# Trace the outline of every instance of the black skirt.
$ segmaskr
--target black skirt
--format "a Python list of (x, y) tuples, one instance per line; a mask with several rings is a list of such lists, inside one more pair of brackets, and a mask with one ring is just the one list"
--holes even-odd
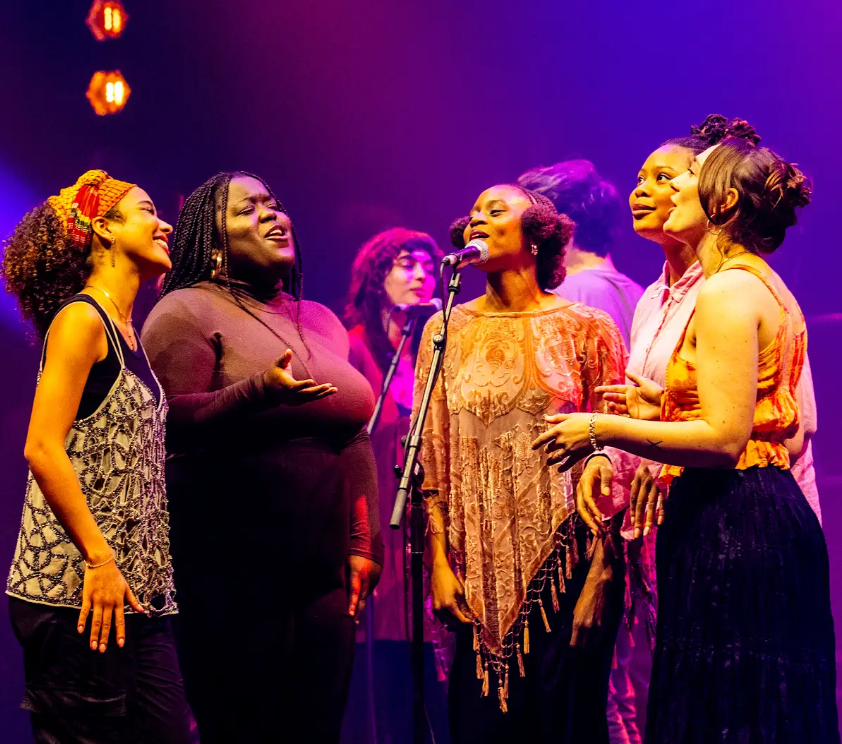
[(825, 540), (819, 523), (790, 472), (771, 467), (742, 470), (689, 469), (673, 483), (656, 544), (659, 606), (656, 645), (648, 707), (647, 744), (838, 744), (839, 738), (836, 700), (835, 642), (829, 595), (829, 567)]

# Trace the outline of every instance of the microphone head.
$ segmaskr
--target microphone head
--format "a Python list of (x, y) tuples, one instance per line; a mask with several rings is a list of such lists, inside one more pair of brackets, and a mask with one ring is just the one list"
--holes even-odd
[(472, 240), (465, 246), (465, 250), (478, 249), (480, 253), (480, 258), (476, 261), (472, 263), (476, 264), (485, 263), (489, 257), (489, 249), (485, 240), (477, 238)]
[(411, 316), (416, 317), (429, 317), (442, 310), (442, 301), (438, 298), (431, 298), (430, 302), (411, 304), (397, 304), (392, 307), (390, 312), (396, 312), (407, 313)]

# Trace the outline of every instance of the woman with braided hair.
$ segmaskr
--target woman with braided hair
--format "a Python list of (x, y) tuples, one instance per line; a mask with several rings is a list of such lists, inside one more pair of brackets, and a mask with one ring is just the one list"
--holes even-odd
[(692, 249), (706, 278), (666, 364), (664, 388), (638, 377), (639, 386), (609, 386), (600, 390), (617, 415), (600, 415), (589, 420), (579, 414), (560, 415), (533, 446), (551, 449), (555, 461), (579, 457), (596, 443), (616, 446), (665, 464), (661, 475), (671, 484), (657, 536), (658, 618), (646, 731), (648, 744), (766, 743), (839, 744), (836, 698), (835, 642), (829, 595), (828, 555), (820, 524), (789, 468), (792, 456), (802, 450), (803, 430), (799, 385), (806, 347), (806, 326), (798, 303), (765, 259), (778, 248), (811, 196), (811, 184), (797, 168), (750, 137), (728, 137), (694, 157), (689, 168), (670, 179), (672, 207), (662, 228), (668, 235)]
[(170, 398), (168, 484), (173, 496), (173, 552), (183, 574), (183, 621), (176, 630), (190, 697), (204, 743), (295, 741), (332, 742), (338, 740), (352, 666), (356, 618), (378, 577), (383, 558), (379, 530), (376, 467), (365, 427), (375, 402), (368, 381), (349, 364), (349, 335), (329, 309), (301, 298), (302, 275), (297, 242), (289, 216), (264, 181), (245, 172), (215, 175), (188, 197), (179, 217), (172, 246), (173, 267), (142, 333), (152, 364)]
[[(476, 238), (487, 242), (490, 258), (478, 267), (487, 274), (486, 295), (453, 309), (444, 361), (423, 431), (422, 459), (429, 519), (433, 610), (458, 633), (449, 689), (453, 744), (511, 742), (607, 743), (606, 696), (614, 641), (622, 610), (623, 564), (613, 520), (595, 525), (595, 536), (576, 514), (576, 479), (602, 480), (614, 473), (611, 459), (593, 456), (574, 478), (551, 469), (545, 456), (529, 448), (534, 437), (546, 429), (548, 413), (602, 410), (596, 387), (622, 378), (627, 355), (618, 328), (606, 313), (564, 299), (550, 292), (564, 277), (563, 255), (573, 224), (545, 197), (515, 185), (498, 185), (480, 194), (469, 216), (455, 222), (450, 234), (457, 248)], [(432, 337), (442, 325), (440, 313), (428, 322), (420, 346), (415, 393), (417, 406), (431, 365)], [(599, 502), (610, 518), (624, 499), (607, 491)]]
[(17, 296), (23, 314), (45, 341), (25, 451), (30, 470), (17, 546), (7, 584), (13, 628), (24, 650), (26, 686), (22, 707), (30, 712), (36, 742), (90, 742), (94, 744), (186, 744), (190, 739), (190, 720), (169, 619), (176, 611), (169, 547), (167, 501), (164, 485), (164, 426), (168, 405), (132, 326), (132, 307), (140, 285), (169, 270), (168, 236), (172, 228), (158, 216), (151, 198), (138, 186), (111, 178), (103, 171), (91, 171), (25, 216), (5, 245), (2, 270), (9, 291)]

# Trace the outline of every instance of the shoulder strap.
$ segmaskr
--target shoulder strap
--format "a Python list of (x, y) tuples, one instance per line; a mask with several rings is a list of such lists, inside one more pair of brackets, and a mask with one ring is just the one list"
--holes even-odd
[(781, 307), (785, 314), (789, 312), (780, 295), (777, 289), (757, 267), (745, 264), (736, 264), (727, 267), (722, 271), (735, 270), (743, 270), (749, 272), (760, 280), (766, 287)]
[[(79, 293), (71, 297), (63, 303), (52, 319), (51, 326), (55, 319), (65, 308), (74, 303), (81, 302), (91, 305), (96, 310), (99, 315), (104, 327), (108, 341), (114, 350), (120, 363), (121, 369), (125, 366), (124, 356), (119, 339), (118, 332), (112, 320), (105, 311), (94, 298), (86, 294)], [(48, 329), (44, 339), (39, 367), (39, 374), (43, 371), (46, 355), (47, 343), (50, 329)]]

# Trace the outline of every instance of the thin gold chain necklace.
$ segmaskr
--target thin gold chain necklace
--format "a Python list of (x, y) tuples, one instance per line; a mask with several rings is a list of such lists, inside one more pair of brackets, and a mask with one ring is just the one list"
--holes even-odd
[(714, 273), (719, 273), (723, 268), (725, 264), (742, 255), (753, 253), (749, 250), (745, 249), (738, 252), (729, 257), (725, 258), (722, 260)]
[(95, 285), (86, 284), (84, 288), (90, 288), (95, 289), (102, 293), (111, 303), (128, 329), (130, 335), (127, 339), (125, 335), (123, 336), (132, 352), (137, 350), (136, 340), (134, 335), (134, 331), (131, 319), (126, 317), (112, 297), (109, 292)]

